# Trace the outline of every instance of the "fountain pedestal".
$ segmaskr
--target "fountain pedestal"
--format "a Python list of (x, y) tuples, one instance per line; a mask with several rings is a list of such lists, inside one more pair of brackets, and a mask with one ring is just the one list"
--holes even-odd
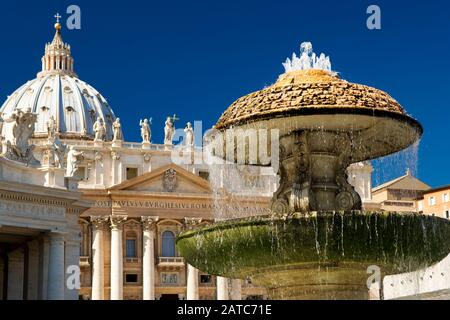
[(351, 161), (351, 141), (347, 134), (330, 131), (322, 131), (304, 130), (282, 137), (280, 141), (280, 164), (279, 173), (281, 183), (279, 188), (274, 195), (271, 206), (272, 211), (278, 214), (289, 214), (295, 212), (307, 213), (313, 211), (344, 210), (361, 210), (361, 198), (348, 182), (346, 170)]
[(265, 269), (261, 269), (255, 274), (251, 276), (252, 283), (267, 288), (270, 299), (283, 300), (356, 300), (362, 299), (367, 300), (369, 297), (369, 290), (365, 282), (369, 276), (366, 271), (368, 265), (353, 263), (347, 263), (323, 265), (315, 263), (300, 263), (291, 265)]

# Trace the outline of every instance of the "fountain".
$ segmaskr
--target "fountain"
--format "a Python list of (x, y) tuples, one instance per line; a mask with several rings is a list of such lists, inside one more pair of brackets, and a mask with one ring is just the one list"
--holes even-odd
[[(381, 157), (401, 150), (416, 142), (422, 134), (422, 127), (416, 120), (406, 114), (401, 105), (386, 93), (370, 87), (341, 80), (331, 69), (330, 58), (322, 54), (318, 57), (314, 54), (310, 43), (302, 43), (300, 58), (295, 55), (283, 64), (286, 70), (272, 86), (240, 98), (225, 111), (215, 126), (218, 134), (229, 135), (233, 131), (245, 132), (251, 130), (259, 134), (276, 130), (279, 141), (274, 153), (274, 141), (258, 136), (256, 140), (267, 142), (267, 150), (271, 150), (271, 158), (279, 157), (280, 186), (273, 196), (270, 216), (257, 216), (228, 220), (182, 233), (177, 240), (178, 249), (187, 262), (199, 269), (210, 274), (239, 279), (250, 278), (254, 284), (264, 286), (272, 299), (368, 299), (368, 266), (379, 266), (382, 276), (412, 271), (429, 266), (443, 259), (450, 251), (450, 222), (436, 217), (392, 212), (362, 212), (360, 196), (347, 181), (346, 169), (352, 163)], [(264, 166), (269, 164), (252, 156), (252, 139), (240, 139), (245, 145), (240, 149), (235, 145), (237, 136), (230, 139), (216, 138), (210, 143), (214, 155), (232, 162)]]

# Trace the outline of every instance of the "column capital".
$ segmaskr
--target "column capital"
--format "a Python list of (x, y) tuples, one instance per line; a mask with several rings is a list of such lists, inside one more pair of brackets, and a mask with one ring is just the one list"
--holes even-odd
[(123, 223), (127, 220), (127, 216), (125, 215), (113, 215), (109, 216), (111, 230), (121, 230)]
[(108, 221), (108, 216), (91, 216), (90, 219), (91, 224), (94, 228), (94, 230), (102, 230)]
[(156, 226), (156, 224), (159, 219), (159, 217), (157, 216), (141, 216), (141, 222), (144, 230), (146, 231), (150, 230), (154, 230)]
[(202, 221), (204, 219), (197, 217), (185, 217), (184, 222), (185, 229), (190, 230), (194, 228), (199, 225)]

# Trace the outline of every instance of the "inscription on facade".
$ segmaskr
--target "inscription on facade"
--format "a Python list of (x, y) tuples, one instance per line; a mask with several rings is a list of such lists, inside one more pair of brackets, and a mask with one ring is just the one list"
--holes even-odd
[(125, 207), (132, 208), (161, 209), (194, 210), (210, 211), (223, 210), (232, 210), (236, 212), (259, 214), (266, 214), (270, 213), (269, 208), (264, 207), (260, 207), (240, 205), (223, 205), (207, 202), (186, 202), (164, 201), (157, 201), (145, 200), (141, 201), (125, 200), (115, 200), (111, 201), (95, 201), (95, 207), (100, 208), (108, 207), (121, 208)]
[(20, 203), (2, 200), (0, 203), (0, 213), (6, 215), (13, 215), (16, 217), (21, 217), (34, 218), (39, 219), (52, 220), (56, 219), (61, 220), (65, 219), (65, 209), (33, 204), (29, 203)]

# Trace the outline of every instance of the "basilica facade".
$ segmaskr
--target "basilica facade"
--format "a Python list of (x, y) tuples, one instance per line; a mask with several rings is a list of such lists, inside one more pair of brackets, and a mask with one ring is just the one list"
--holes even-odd
[[(277, 174), (261, 174), (258, 168), (237, 168), (235, 174), (239, 181), (230, 183), (224, 170), (211, 171), (202, 148), (194, 145), (192, 127), (189, 122), (185, 128), (184, 144), (180, 149), (172, 144), (177, 116), (169, 116), (164, 124), (164, 142), (160, 145), (151, 140), (152, 121), (144, 119), (137, 123), (136, 129), (141, 131), (142, 142), (128, 142), (124, 140), (120, 121), (105, 98), (76, 74), (70, 46), (62, 40), (61, 25), (57, 22), (53, 41), (46, 44), (42, 62), (42, 69), (33, 80), (27, 82), (8, 97), (0, 110), (1, 155), (0, 160), (0, 256), (0, 299), (89, 299), (98, 300), (145, 299), (263, 299), (267, 297), (265, 289), (253, 286), (249, 280), (227, 279), (206, 274), (189, 265), (176, 251), (176, 237), (182, 231), (225, 218), (267, 214), (271, 197), (278, 186)], [(350, 167), (349, 178), (364, 201), (371, 199), (371, 166), (367, 162)], [(68, 289), (69, 267), (75, 265), (80, 267), (80, 286)], [(184, 161), (174, 161), (174, 155), (181, 155)], [(214, 186), (209, 177), (214, 174)]]
[[(64, 201), (58, 202), (58, 212), (65, 208), (65, 216), (72, 221), (70, 228), (73, 239), (66, 235), (58, 240), (66, 245), (65, 256), (81, 268), (80, 288), (61, 298), (76, 299), (240, 299), (265, 298), (265, 290), (252, 286), (248, 281), (225, 279), (204, 274), (189, 265), (177, 254), (175, 237), (182, 231), (200, 224), (206, 224), (219, 219), (213, 212), (231, 210), (245, 215), (266, 214), (270, 193), (276, 189), (276, 176), (261, 177), (254, 171), (236, 195), (213, 191), (208, 180), (209, 168), (204, 162), (202, 149), (194, 146), (191, 124), (186, 125), (184, 146), (181, 152), (190, 160), (178, 164), (173, 161), (174, 146), (172, 145), (175, 117), (168, 117), (164, 125), (164, 145), (151, 142), (151, 122), (143, 119), (139, 124), (143, 142), (124, 142), (120, 121), (104, 97), (90, 85), (79, 79), (75, 71), (70, 45), (62, 41), (61, 26), (57, 22), (53, 41), (45, 45), (42, 68), (35, 79), (28, 82), (11, 94), (0, 109), (2, 148), (1, 160), (19, 167), (24, 173), (12, 177), (9, 169), (3, 169), (2, 187), (7, 176), (16, 183), (34, 184), (34, 189), (43, 188), (47, 191), (38, 192), (29, 198), (36, 202), (43, 193), (53, 198), (64, 197)], [(15, 134), (19, 116), (29, 118), (26, 156), (19, 160), (13, 148), (18, 139)], [(42, 294), (24, 294), (23, 288), (16, 293), (8, 289), (4, 293), (10, 292), (9, 298), (42, 299), (55, 297), (42, 288), (47, 282), (39, 280)], [(25, 244), (46, 241), (52, 249), (52, 235), (42, 237), (42, 232), (26, 231), (21, 238)], [(12, 267), (17, 253), (0, 249), (2, 254), (9, 257), (9, 282), (2, 281), (5, 287), (13, 285)], [(6, 234), (7, 230), (3, 225), (0, 229), (0, 243), (6, 248), (10, 248)], [(15, 199), (28, 199), (16, 190), (29, 190), (18, 186), (7, 185), (15, 191)], [(32, 261), (20, 246), (22, 261)], [(9, 191), (2, 192), (2, 208), (7, 206), (3, 199)], [(22, 277), (29, 278), (31, 274), (21, 272)], [(77, 197), (81, 204), (74, 204)], [(16, 286), (26, 287), (22, 282)]]

